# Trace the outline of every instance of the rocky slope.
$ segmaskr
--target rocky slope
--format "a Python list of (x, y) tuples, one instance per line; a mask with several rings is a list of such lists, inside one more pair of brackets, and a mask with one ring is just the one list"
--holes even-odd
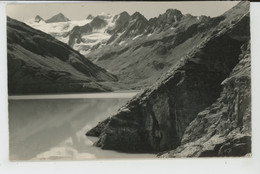
[(95, 17), (91, 16), (84, 21), (78, 24), (72, 21), (48, 24), (41, 24), (29, 22), (27, 23), (33, 27), (39, 29), (50, 34), (59, 40), (70, 45), (73, 49), (77, 50), (95, 63), (118, 76), (121, 83), (125, 83), (130, 87), (134, 89), (139, 89), (148, 86), (152, 84), (184, 55), (203, 39), (207, 36), (210, 32), (223, 18), (212, 19), (212, 23), (208, 25), (209, 17), (201, 16), (183, 15), (179, 10), (169, 9), (163, 14), (155, 18), (148, 20), (141, 14), (137, 12), (131, 15), (126, 12), (123, 12), (117, 15), (101, 14)]
[[(81, 44), (79, 43), (83, 42), (87, 42), (83, 39), (87, 39), (83, 36), (93, 32), (94, 30), (98, 30), (105, 27), (108, 24), (107, 21), (98, 16), (97, 16), (89, 23), (85, 25), (81, 26), (76, 26), (68, 33), (69, 39), (68, 44), (72, 47), (74, 47), (75, 43)], [(90, 39), (89, 42), (91, 42)], [(90, 46), (89, 49), (91, 48)], [(90, 45), (92, 45), (91, 43)]]
[(222, 26), (229, 25), (230, 18), (227, 18), (223, 15), (218, 17), (212, 18), (204, 16), (199, 16), (185, 15), (175, 9), (169, 9), (163, 14), (149, 20), (145, 19), (140, 13), (135, 13), (131, 16), (121, 12), (118, 22), (122, 14), (125, 22), (115, 26), (114, 30), (109, 31), (112, 35), (105, 45), (96, 45), (92, 51), (84, 56), (88, 58), (98, 65), (117, 75), (119, 79), (119, 81), (126, 84), (134, 89), (141, 89), (151, 85), (164, 73), (170, 69), (174, 65), (188, 52), (192, 50), (194, 46), (213, 34), (217, 27), (220, 31)]
[(23, 23), (8, 17), (7, 20), (7, 30), (8, 74), (8, 86), (9, 94), (47, 93), (79, 92), (107, 91), (112, 89), (99, 84), (103, 82), (112, 82), (117, 81), (117, 78), (103, 69), (95, 65), (90, 61), (76, 51), (72, 49), (67, 45), (57, 40), (51, 36), (40, 31), (34, 29)]
[[(242, 2), (221, 16), (216, 18), (210, 19), (202, 17), (207, 23), (194, 24), (195, 26), (187, 26), (189, 29), (168, 38), (168, 41), (175, 40), (171, 44), (181, 43), (185, 42), (185, 36), (187, 36), (186, 41), (195, 35), (204, 41), (198, 43), (193, 49), (187, 49), (188, 53), (180, 57), (175, 65), (156, 82), (152, 87), (148, 88), (142, 93), (134, 98), (119, 110), (117, 114), (98, 124), (98, 125), (86, 134), (89, 136), (99, 136), (99, 140), (95, 144), (103, 149), (109, 149), (130, 152), (162, 152), (168, 150), (177, 149), (161, 156), (166, 157), (175, 156), (176, 152), (181, 156), (231, 156), (235, 155), (240, 156), (250, 152), (249, 145), (250, 147), (250, 79), (248, 75), (250, 71), (250, 61), (248, 42), (250, 38), (249, 21), (249, 2)], [(186, 153), (191, 151), (189, 147), (195, 149), (196, 153)], [(238, 153), (240, 148), (247, 149), (242, 153)], [(188, 143), (198, 140), (192, 147)], [(196, 134), (195, 129), (202, 132)], [(222, 90), (221, 82), (225, 88)], [(164, 43), (165, 47), (169, 44)], [(175, 37), (179, 39), (171, 39)], [(221, 151), (219, 148), (221, 143)], [(206, 36), (201, 36), (206, 33)]]
[(114, 18), (112, 15), (103, 13), (95, 17), (91, 16), (88, 16), (87, 19), (91, 21), (90, 22), (82, 26), (76, 26), (63, 37), (69, 37), (68, 43), (70, 46), (84, 55), (88, 54), (91, 50), (95, 49), (98, 47), (103, 47), (100, 45), (104, 45), (111, 36), (112, 35), (106, 31), (110, 30), (114, 26), (115, 22)]
[(93, 17), (90, 13), (90, 15), (88, 15), (86, 19), (89, 20), (90, 20), (94, 19), (94, 15)]
[(210, 106), (198, 114), (194, 120), (189, 124), (184, 133), (181, 142), (181, 146), (174, 150), (158, 155), (161, 157), (193, 157), (224, 156), (239, 156), (250, 155), (251, 151), (251, 72), (250, 49), (250, 43), (241, 46), (242, 53), (239, 57), (240, 62), (236, 66), (231, 73), (229, 77), (222, 82), (223, 89), (219, 98)]
[[(42, 25), (31, 23), (30, 25), (34, 27), (50, 34), (59, 40), (70, 45), (73, 49), (77, 50), (87, 58), (99, 66), (118, 76), (119, 82), (127, 86), (132, 89), (142, 89), (151, 85), (157, 80), (183, 57), (188, 52), (192, 50), (194, 46), (213, 34), (217, 27), (220, 31), (226, 25), (228, 25), (240, 15), (238, 14), (224, 14), (218, 17), (211, 18), (206, 16), (193, 16), (189, 14), (182, 14), (178, 9), (168, 9), (165, 13), (161, 14), (157, 17), (147, 20), (143, 15), (138, 12), (130, 15), (125, 11), (117, 15), (101, 14), (95, 17), (89, 15), (87, 19), (77, 24), (72, 21), (60, 23), (50, 23), (56, 25), (47, 27), (48, 24)], [(92, 27), (96, 20), (100, 25), (97, 27)]]

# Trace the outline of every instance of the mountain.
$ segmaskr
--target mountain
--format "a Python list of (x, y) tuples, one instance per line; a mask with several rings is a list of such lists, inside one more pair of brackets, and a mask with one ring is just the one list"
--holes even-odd
[[(107, 44), (113, 43), (114, 45), (115, 43), (119, 44), (124, 42), (125, 43), (129, 38), (133, 38), (145, 32), (148, 26), (148, 22), (146, 18), (141, 14), (139, 12), (135, 12), (133, 15), (128, 17), (128, 14), (124, 13), (121, 13), (119, 18), (117, 19), (119, 20), (118, 23), (123, 20), (125, 21), (123, 25), (117, 25), (116, 24), (115, 31), (111, 37), (108, 41)], [(117, 22), (115, 23), (117, 24)]]
[[(70, 21), (62, 24), (57, 23), (53, 26), (30, 24), (34, 27), (50, 34), (62, 42), (66, 43), (99, 66), (116, 75), (121, 84), (125, 84), (131, 89), (143, 89), (151, 85), (180, 60), (188, 52), (192, 50), (196, 45), (216, 31), (217, 26), (221, 31), (221, 23), (224, 26), (231, 22), (226, 20), (224, 15), (212, 18), (207, 16), (193, 16), (189, 14), (182, 14), (178, 9), (169, 9), (157, 17), (147, 20), (141, 13), (136, 12), (130, 16), (127, 12), (123, 12), (117, 15), (112, 15), (103, 13), (90, 20), (86, 20), (78, 25), (76, 23), (72, 25)], [(93, 28), (93, 23), (99, 23), (99, 27)]]
[(119, 22), (120, 25), (116, 25), (120, 18), (115, 22), (115, 27), (111, 30), (107, 32), (112, 35), (107, 42), (101, 46), (98, 45), (87, 54), (85, 54), (86, 58), (90, 59), (98, 65), (117, 75), (119, 79), (119, 81), (128, 85), (133, 89), (141, 89), (151, 85), (165, 72), (178, 61), (197, 44), (198, 44), (210, 34), (222, 19), (221, 17), (211, 19), (210, 17), (200, 17), (188, 15), (182, 15), (178, 10), (170, 9), (157, 18), (150, 19), (149, 21), (139, 13), (134, 13), (131, 17), (124, 13), (124, 22)]
[(225, 79), (222, 83), (223, 89), (218, 99), (211, 105), (199, 113), (193, 121), (189, 125), (184, 132), (181, 141), (181, 145), (177, 148), (166, 153), (159, 154), (158, 156), (163, 158), (168, 157), (181, 157), (194, 156), (198, 157), (221, 156), (243, 156), (247, 155), (250, 156), (251, 148), (251, 80), (250, 73), (251, 75), (250, 47), (250, 43), (245, 43), (241, 48), (242, 52), (239, 57), (239, 62), (233, 69), (228, 78)]
[[(60, 41), (64, 42), (64, 43), (68, 44), (69, 37), (67, 33), (71, 31), (75, 26), (82, 26), (92, 21), (93, 20), (85, 20), (87, 19), (76, 21), (59, 22), (51, 23), (46, 23), (43, 21), (39, 22), (35, 22), (35, 19), (31, 19), (24, 22), (26, 23), (26, 24), (34, 28), (42, 31), (51, 35)], [(37, 19), (37, 16), (36, 17)]]
[(54, 16), (49, 19), (48, 19), (44, 22), (49, 23), (64, 22), (71, 21), (61, 13), (58, 14)]
[[(157, 30), (161, 31), (165, 31), (169, 29), (170, 27), (174, 27), (177, 26), (179, 21), (183, 18), (183, 14), (179, 10), (175, 9), (167, 9), (165, 13), (158, 16), (159, 17), (152, 18), (148, 21), (151, 23), (151, 27), (149, 28), (149, 32), (151, 33)], [(192, 17), (191, 15), (188, 16)]]
[[(122, 33), (125, 27), (127, 27), (129, 23), (130, 19), (130, 15), (126, 12), (125, 11), (121, 13), (120, 14), (113, 17), (113, 21), (111, 21), (115, 23), (115, 26), (111, 29), (107, 31), (108, 33), (112, 35), (112, 34), (117, 33)], [(110, 37), (113, 38), (113, 37), (114, 36)]]
[(49, 93), (84, 92), (111, 91), (109, 87), (102, 85), (102, 83), (112, 82), (116, 82), (117, 80), (116, 76), (112, 75), (102, 68), (98, 67), (82, 55), (65, 44), (57, 40), (50, 35), (34, 29), (23, 23), (8, 17), (7, 20), (7, 30), (8, 74), (8, 89), (10, 95), (17, 94)]
[(115, 24), (111, 21), (113, 20), (113, 16), (108, 14), (101, 14), (95, 17), (88, 23), (82, 26), (76, 26), (64, 36), (69, 38), (68, 43), (73, 49), (78, 50), (84, 55), (90, 52), (94, 46), (103, 44), (112, 36), (105, 31), (109, 29)]
[(38, 15), (35, 17), (34, 23), (35, 22), (40, 23), (41, 22), (45, 22), (43, 18)]
[(69, 37), (69, 39), (68, 44), (72, 47), (73, 47), (75, 43), (79, 43), (84, 42), (84, 38), (83, 35), (86, 34), (91, 33), (95, 30), (101, 29), (107, 25), (107, 22), (99, 17), (97, 16), (89, 23), (85, 25), (81, 26), (76, 26), (68, 33)]
[[(157, 156), (164, 157), (242, 156), (251, 154), (251, 101), (250, 58), (250, 33), (249, 10), (249, 2), (242, 2), (217, 18), (194, 17), (190, 15), (183, 16), (177, 23), (171, 23), (176, 27), (167, 37), (160, 35), (155, 39), (137, 44), (128, 52), (128, 59), (134, 59), (131, 53), (135, 50), (140, 49), (144, 52), (153, 53), (146, 57), (143, 57), (143, 61), (152, 57), (155, 49), (165, 45), (165, 51), (159, 52), (156, 60), (167, 59), (167, 56), (159, 56), (169, 54), (176, 63), (153, 84), (131, 100), (114, 115), (108, 118), (86, 133), (87, 136), (98, 136), (99, 138), (95, 145), (104, 149), (135, 153), (144, 152), (160, 153)], [(176, 54), (178, 49), (187, 50), (181, 55)], [(116, 59), (117, 52), (106, 60)], [(182, 23), (182, 20), (194, 21), (188, 24)], [(138, 66), (145, 68), (140, 60)]]
[[(148, 22), (143, 15), (137, 12), (131, 16), (126, 12), (122, 13), (114, 16), (109, 14), (103, 13), (95, 17), (89, 15), (86, 19), (84, 25), (83, 23), (72, 25), (70, 24), (74, 21), (62, 22), (61, 24), (57, 22), (53, 22), (51, 27), (49, 24), (43, 25), (38, 25), (37, 23), (27, 22), (27, 24), (35, 28), (43, 31), (50, 34), (59, 40), (70, 45), (73, 48), (79, 51), (81, 54), (86, 55), (91, 51), (100, 48), (100, 49), (105, 45), (117, 38), (121, 31), (126, 33), (121, 37), (121, 40), (124, 40), (124, 38), (134, 37), (139, 34), (143, 32), (146, 24)], [(128, 27), (128, 31), (125, 31)], [(134, 32), (130, 30), (136, 30)], [(48, 20), (45, 21), (48, 23)]]
[(90, 13), (90, 16), (89, 14), (87, 18), (85, 19), (90, 20), (94, 19), (94, 15), (93, 17)]
[(113, 27), (115, 21), (111, 22), (113, 21), (113, 15), (103, 13), (95, 17), (90, 14), (86, 19), (78, 21), (57, 22), (49, 23), (38, 23), (34, 21), (30, 20), (25, 22), (32, 27), (40, 30), (51, 35), (57, 39), (65, 43), (70, 45), (73, 49), (77, 50), (84, 55), (88, 53), (93, 49), (104, 44), (111, 36), (107, 31)]

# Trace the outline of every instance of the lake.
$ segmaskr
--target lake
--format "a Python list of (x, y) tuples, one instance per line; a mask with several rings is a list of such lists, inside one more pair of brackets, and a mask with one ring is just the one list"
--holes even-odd
[(131, 92), (118, 92), (108, 93), (86, 94), (47, 95), (9, 96), (9, 138), (10, 160), (16, 161), (25, 160), (74, 160), (124, 158), (154, 158), (155, 154), (134, 154), (124, 153), (108, 150), (103, 150), (92, 145), (99, 138), (89, 137), (85, 136), (85, 133), (92, 128), (97, 125), (97, 123), (111, 116), (116, 113), (118, 109), (122, 106), (135, 95), (137, 94), (136, 90)]

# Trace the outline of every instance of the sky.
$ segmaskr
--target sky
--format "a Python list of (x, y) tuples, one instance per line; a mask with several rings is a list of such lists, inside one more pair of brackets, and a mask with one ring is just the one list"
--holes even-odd
[(18, 20), (23, 21), (33, 18), (37, 15), (40, 15), (43, 19), (47, 19), (61, 12), (62, 13), (71, 20), (81, 20), (86, 18), (90, 14), (95, 16), (103, 12), (108, 13), (114, 15), (118, 14), (126, 10), (130, 15), (137, 11), (144, 15), (148, 19), (156, 17), (160, 14), (164, 13), (167, 9), (171, 8), (180, 10), (184, 14), (190, 13), (195, 16), (204, 15), (214, 17), (220, 15), (238, 3), (234, 1), (205, 1), (189, 2), (185, 2), (58, 2), (52, 3), (48, 2), (44, 3), (40, 2), (40, 3), (31, 2), (31, 3), (26, 2), (9, 4), (7, 7), (7, 15)]

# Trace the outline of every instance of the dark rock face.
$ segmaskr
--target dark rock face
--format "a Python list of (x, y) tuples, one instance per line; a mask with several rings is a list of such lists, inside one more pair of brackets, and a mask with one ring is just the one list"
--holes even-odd
[(89, 15), (88, 16), (86, 19), (90, 20), (94, 19), (94, 15), (93, 17), (91, 14)]
[(76, 41), (76, 43), (84, 42), (82, 40), (82, 35), (89, 33), (91, 33), (93, 30), (102, 28), (106, 26), (107, 24), (107, 22), (99, 17), (95, 17), (91, 22), (83, 26), (76, 26), (68, 33), (69, 37), (68, 45), (69, 44), (72, 48)]
[(174, 9), (169, 9), (163, 14), (159, 15), (159, 17), (157, 18), (153, 18), (149, 20), (150, 26), (151, 24), (150, 31), (155, 31), (153, 30), (159, 29), (160, 31), (169, 29), (172, 26), (177, 26), (177, 24), (181, 19), (183, 17), (182, 13), (178, 10)]
[(105, 27), (107, 24), (107, 22), (99, 17), (95, 17), (91, 22), (90, 24), (93, 29), (99, 29)]
[(61, 13), (58, 14), (54, 16), (49, 19), (48, 19), (44, 22), (49, 23), (64, 22), (71, 21)]
[(106, 126), (110, 120), (111, 119), (107, 119), (99, 123), (98, 124), (98, 125), (90, 130), (90, 131), (86, 133), (86, 136), (91, 136), (96, 137), (100, 136), (101, 133)]
[[(141, 94), (132, 99), (130, 102), (120, 109), (118, 113), (110, 118), (110, 120), (100, 123), (99, 129), (95, 131), (95, 135), (99, 135), (99, 139), (96, 145), (104, 149), (109, 149), (130, 152), (159, 152), (167, 150), (175, 149), (183, 143), (188, 126), (197, 116), (197, 114), (213, 104), (219, 97), (222, 89), (221, 82), (228, 77), (233, 68), (238, 64), (241, 51), (240, 47), (249, 40), (249, 23), (248, 8), (242, 4), (242, 8), (245, 12), (231, 25), (227, 21), (221, 24), (217, 29), (212, 31), (211, 36), (208, 37), (179, 61), (179, 64), (172, 68), (158, 80), (156, 84), (146, 90)], [(223, 147), (221, 153), (231, 155), (235, 150), (245, 148), (243, 137), (238, 147), (234, 141), (227, 142), (225, 148)], [(209, 123), (209, 120), (203, 119), (202, 125)], [(208, 135), (212, 137), (217, 132), (213, 131)], [(214, 153), (214, 146), (213, 151), (207, 151), (208, 155)], [(215, 112), (213, 108), (209, 112)]]
[(139, 12), (135, 12), (130, 18), (130, 22), (133, 21), (134, 21), (132, 25), (128, 27), (128, 28), (124, 33), (121, 38), (126, 37), (124, 38), (136, 36), (144, 33), (146, 28), (148, 27), (148, 22), (146, 18), (141, 14)]
[(51, 36), (40, 31), (32, 28), (21, 22), (9, 18), (7, 19), (8, 67), (8, 84), (9, 94), (50, 93), (75, 92), (84, 92), (107, 91), (111, 89), (98, 83), (99, 82), (117, 81), (117, 78), (103, 69), (95, 65), (90, 61), (67, 45), (55, 39)]
[(210, 106), (198, 114), (196, 117), (185, 130), (180, 146), (174, 150), (158, 155), (161, 157), (198, 157), (221, 156), (243, 156), (251, 153), (251, 80), (250, 73), (251, 75), (250, 46), (248, 42), (241, 47), (242, 53), (239, 57), (239, 62), (235, 67), (228, 78), (223, 81), (223, 89), (219, 98)]
[(129, 16), (129, 14), (125, 12), (124, 12), (120, 14), (118, 20), (116, 21), (116, 25), (114, 30), (108, 32), (113, 33), (113, 34), (109, 40), (108, 39), (107, 44), (109, 44), (117, 39), (116, 42), (119, 43), (121, 43), (120, 42), (139, 35), (145, 33), (146, 30), (148, 26), (148, 22), (146, 18), (141, 14), (139, 12), (135, 12), (132, 16)]
[(38, 15), (36, 16), (34, 21), (38, 23), (42, 21), (44, 21), (44, 19)]
[[(127, 12), (124, 12), (120, 13), (121, 14), (115, 16), (113, 20), (114, 22), (115, 20), (115, 27), (111, 30), (106, 31), (111, 34), (113, 34), (122, 33), (127, 26), (129, 25), (130, 20), (130, 16)], [(112, 38), (110, 42), (113, 40)], [(110, 37), (113, 38), (113, 37), (114, 36)]]

